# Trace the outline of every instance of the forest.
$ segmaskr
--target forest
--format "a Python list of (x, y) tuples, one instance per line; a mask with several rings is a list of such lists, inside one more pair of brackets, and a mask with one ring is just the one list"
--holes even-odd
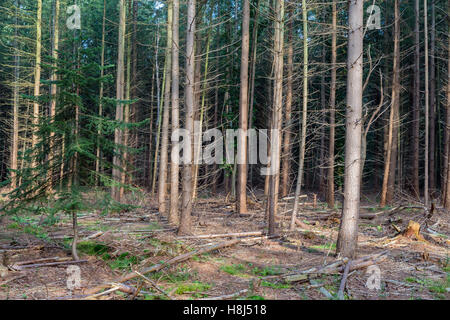
[(0, 0), (0, 300), (450, 300), (450, 0)]

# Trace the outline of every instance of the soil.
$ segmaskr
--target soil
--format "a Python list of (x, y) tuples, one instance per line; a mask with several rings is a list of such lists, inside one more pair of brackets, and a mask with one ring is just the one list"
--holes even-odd
[[(264, 299), (303, 300), (337, 299), (337, 294), (342, 277), (341, 273), (318, 275), (306, 282), (284, 283), (281, 276), (336, 262), (335, 247), (339, 225), (339, 211), (328, 210), (320, 200), (314, 208), (311, 203), (302, 206), (298, 219), (303, 223), (301, 228), (288, 232), (293, 200), (280, 200), (277, 238), (255, 236), (243, 237), (237, 245), (199, 256), (165, 268), (159, 272), (146, 275), (150, 281), (137, 277), (125, 284), (132, 289), (130, 294), (116, 289), (94, 296), (87, 294), (88, 289), (105, 284), (105, 290), (117, 288), (116, 281), (133, 270), (140, 270), (203, 246), (220, 242), (231, 238), (189, 239), (177, 237), (176, 231), (158, 211), (155, 199), (146, 194), (138, 201), (139, 208), (114, 214), (104, 215), (99, 211), (79, 213), (79, 231), (82, 242), (79, 246), (79, 256), (87, 262), (73, 264), (80, 268), (80, 284), (75, 289), (68, 282), (71, 278), (67, 264), (27, 268), (17, 271), (17, 266), (29, 264), (38, 259), (49, 258), (70, 259), (71, 217), (62, 214), (56, 216), (56, 223), (45, 226), (39, 216), (17, 218), (4, 216), (0, 225), (0, 252), (3, 258), (3, 268), (0, 272), (0, 299), (204, 299), (236, 294), (236, 299)], [(379, 265), (380, 288), (370, 286), (374, 268), (351, 271), (348, 277), (344, 299), (390, 300), (395, 299), (450, 299), (449, 249), (450, 245), (450, 214), (437, 207), (431, 218), (428, 211), (417, 207), (410, 209), (408, 205), (381, 209), (367, 204), (361, 208), (361, 215), (374, 215), (372, 219), (359, 219), (358, 258), (388, 249), (388, 258)], [(194, 209), (193, 235), (224, 234), (242, 232), (265, 231), (264, 206), (261, 195), (256, 195), (249, 203), (249, 214), (241, 216), (233, 214), (234, 205), (227, 197), (219, 196), (212, 199), (198, 198)], [(410, 220), (419, 223), (421, 237), (406, 237), (401, 234), (408, 227)]]

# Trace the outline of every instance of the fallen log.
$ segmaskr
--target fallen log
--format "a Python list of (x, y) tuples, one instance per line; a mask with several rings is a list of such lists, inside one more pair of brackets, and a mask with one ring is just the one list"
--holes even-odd
[(34, 268), (47, 267), (57, 266), (64, 265), (70, 265), (84, 263), (89, 261), (87, 260), (79, 260), (75, 261), (69, 261), (59, 262), (43, 263), (39, 264), (19, 265), (15, 265), (11, 266), (11, 268), (17, 271), (20, 271), (24, 269)]
[(248, 292), (248, 289), (244, 289), (232, 294), (219, 296), (217, 297), (211, 297), (199, 299), (200, 300), (221, 300), (232, 299), (237, 297), (243, 294)]
[[(348, 264), (348, 259), (344, 258), (328, 265), (323, 267), (314, 267), (296, 274), (286, 275), (282, 278), (287, 282), (294, 282), (306, 280), (310, 279), (311, 275), (316, 274), (334, 274), (342, 272), (345, 270), (345, 264)], [(379, 263), (383, 261), (387, 258), (387, 250), (376, 254), (371, 255), (355, 260), (353, 260), (349, 267), (349, 272), (359, 269), (361, 269), (371, 265)]]
[[(144, 275), (152, 272), (156, 272), (164, 268), (187, 260), (195, 256), (213, 251), (234, 245), (240, 242), (237, 238), (229, 241), (223, 242), (206, 247), (184, 254), (180, 255), (162, 263), (154, 265), (139, 272)], [(132, 272), (122, 277), (122, 278), (116, 282), (123, 283), (125, 282), (140, 276), (134, 272)], [(89, 294), (94, 294), (105, 288), (105, 284), (91, 289), (86, 292)]]
[(218, 234), (210, 234), (204, 235), (188, 236), (178, 237), (178, 239), (207, 239), (214, 238), (233, 237), (243, 237), (258, 236), (262, 236), (264, 232), (260, 231), (256, 231), (258, 232), (246, 232), (238, 233)]
[(345, 299), (344, 294), (345, 287), (349, 272), (351, 264), (351, 259), (347, 264), (344, 270), (344, 272), (337, 295), (339, 300), (343, 300)]

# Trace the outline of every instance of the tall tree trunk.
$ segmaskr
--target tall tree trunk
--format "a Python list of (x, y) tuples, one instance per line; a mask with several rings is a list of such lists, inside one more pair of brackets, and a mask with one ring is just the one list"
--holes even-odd
[(332, 9), (332, 36), (331, 59), (332, 68), (331, 73), (330, 101), (329, 111), (330, 113), (329, 118), (330, 116), (329, 123), (330, 127), (329, 136), (328, 164), (327, 185), (327, 203), (329, 208), (334, 208), (334, 171), (335, 149), (335, 116), (336, 94), (336, 73), (337, 67), (336, 62), (337, 56), (336, 52), (337, 24), (337, 17), (336, 0), (333, 0)]
[[(450, 139), (450, 37), (448, 37), (448, 48), (447, 46), (448, 54), (448, 59), (447, 82), (447, 89), (446, 96), (447, 94), (446, 115), (446, 120), (447, 144)], [(447, 152), (445, 161), (447, 165), (446, 168), (446, 177), (443, 178), (447, 181), (446, 182), (445, 192), (443, 196), (444, 202), (443, 200), (444, 207), (448, 210), (450, 210), (450, 147), (447, 145)], [(450, 0), (448, 2), (448, 15), (447, 19), (448, 27), (448, 34), (450, 34)]]
[[(189, 135), (190, 140), (192, 141), (194, 126), (194, 111), (195, 95), (194, 91), (195, 81), (195, 57), (194, 42), (196, 26), (195, 24), (196, 10), (196, 0), (188, 0), (187, 7), (187, 25), (186, 48), (186, 75), (185, 98), (185, 105), (186, 109), (185, 118), (185, 128)], [(182, 204), (181, 219), (178, 234), (189, 234), (191, 231), (192, 196), (192, 148), (190, 148), (190, 152), (189, 163), (185, 163), (183, 169), (183, 181)]]
[[(121, 102), (124, 98), (124, 83), (125, 79), (124, 72), (125, 39), (126, 15), (125, 0), (119, 0), (119, 6), (120, 10), (119, 19), (118, 46), (117, 72), (116, 87), (116, 97), (117, 101), (116, 108), (116, 121), (121, 122), (123, 121), (123, 103)], [(115, 201), (120, 201), (120, 194), (118, 185), (120, 182), (120, 168), (122, 164), (119, 145), (122, 143), (122, 130), (116, 127), (115, 132), (115, 137), (114, 141), (115, 145), (115, 150), (113, 158), (113, 170), (112, 174), (113, 180), (113, 185), (111, 191), (111, 196)]]
[(430, 102), (430, 110), (429, 145), (429, 187), (431, 191), (436, 190), (436, 163), (435, 159), (436, 151), (436, 66), (435, 62), (436, 32), (436, 25), (435, 0), (431, 0), (431, 11), (432, 18), (431, 27), (430, 60), (430, 90), (429, 94)]
[(424, 190), (424, 202), (425, 206), (428, 206), (429, 200), (429, 144), (430, 140), (429, 125), (429, 66), (429, 61), (428, 38), (428, 15), (427, 0), (424, 0), (424, 28), (425, 64), (425, 159)]
[(351, 0), (349, 3), (349, 30), (348, 41), (347, 80), (346, 135), (345, 158), (344, 199), (342, 215), (337, 244), (337, 253), (345, 257), (354, 258), (356, 255), (358, 232), (358, 223), (360, 204), (360, 193), (361, 179), (360, 174), (361, 140), (362, 126), (361, 122), (362, 112), (362, 100), (363, 54), (363, 0)]
[(283, 198), (288, 195), (289, 189), (289, 176), (290, 172), (291, 152), (291, 120), (293, 93), (293, 23), (293, 9), (292, 4), (288, 11), (290, 12), (288, 26), (289, 31), (288, 38), (287, 61), (287, 86), (286, 90), (285, 111), (284, 137), (283, 146), (282, 179), (282, 190), (281, 194)]
[[(172, 133), (179, 129), (179, 5), (180, 7), (179, 0), (173, 0), (173, 17), (172, 36), (173, 40), (172, 51), (172, 94), (171, 98), (172, 110), (172, 120), (171, 124), (172, 128)], [(170, 190), (171, 193), (170, 198), (170, 202), (169, 223), (177, 225), (179, 221), (178, 205), (179, 183), (179, 161), (174, 161), (176, 155), (172, 154), (170, 165), (170, 181), (171, 185)], [(172, 146), (172, 150), (177, 146), (177, 142), (173, 142)]]
[[(105, 39), (106, 17), (106, 0), (104, 0), (103, 5), (102, 33), (101, 48), (101, 60), (100, 65), (101, 69), (100, 73), (103, 80), (104, 75), (105, 53)], [(100, 120), (97, 131), (98, 138), (97, 139), (96, 155), (95, 168), (96, 172), (95, 179), (95, 184), (97, 187), (99, 183), (100, 169), (100, 160), (101, 154), (100, 137), (102, 133), (102, 124)], [(104, 84), (102, 80), (100, 84), (99, 101), (99, 107), (98, 114), (100, 119), (102, 119), (103, 111), (103, 104)]]
[[(39, 98), (40, 94), (40, 89), (41, 83), (40, 79), (41, 75), (41, 68), (42, 32), (42, 0), (37, 0), (37, 9), (36, 32), (36, 47), (35, 58), (34, 81), (34, 93), (35, 99)], [(35, 101), (33, 104), (32, 133), (32, 146), (33, 152), (37, 152), (35, 149), (38, 143), (38, 135), (37, 135), (39, 120), (40, 113), (39, 106), (39, 102)], [(32, 168), (36, 169), (37, 164), (36, 155), (34, 153), (32, 163)]]
[(400, 84), (399, 74), (400, 60), (400, 49), (399, 44), (400, 32), (400, 28), (398, 0), (394, 0), (394, 49), (393, 76), (391, 106), (391, 112), (389, 124), (388, 145), (387, 159), (385, 165), (385, 175), (383, 181), (383, 185), (380, 206), (384, 207), (386, 204), (390, 204), (393, 198), (396, 176), (397, 155), (398, 149), (399, 112)]
[(18, 83), (20, 75), (20, 59), (18, 43), (18, 27), (19, 21), (18, 17), (20, 8), (20, 1), (16, 0), (15, 7), (16, 5), (16, 10), (14, 36), (14, 73), (13, 96), (13, 115), (12, 132), (11, 159), (10, 163), (11, 173), (11, 188), (14, 189), (18, 186), (17, 181), (18, 159), (19, 137), (19, 102), (20, 104), (19, 96), (20, 92)]
[(271, 141), (271, 157), (270, 162), (271, 172), (269, 188), (268, 209), (268, 223), (269, 235), (275, 235), (275, 219), (277, 215), (279, 191), (280, 161), (281, 145), (281, 132), (282, 123), (283, 103), (282, 99), (283, 95), (283, 77), (284, 65), (283, 61), (284, 53), (284, 0), (276, 0), (275, 16), (274, 55), (274, 73), (275, 77), (274, 90), (272, 126)]
[(249, 0), (243, 0), (242, 37), (241, 63), (240, 78), (240, 108), (239, 117), (238, 154), (237, 204), (236, 211), (239, 213), (247, 213), (247, 198), (246, 194), (247, 178), (247, 141), (248, 119), (248, 88), (249, 46), (250, 34), (249, 30), (250, 20), (250, 9)]
[[(128, 152), (129, 144), (129, 137), (130, 135), (128, 126), (124, 130), (123, 142), (124, 150), (122, 164), (121, 180), (120, 193), (120, 198), (122, 199), (124, 195), (126, 180), (126, 176), (128, 171), (129, 156)], [(128, 30), (126, 33), (126, 69), (125, 92), (125, 100), (129, 101), (131, 93), (131, 64), (132, 60), (131, 53), (132, 55), (131, 38), (131, 34)], [(124, 123), (127, 124), (130, 122), (130, 104), (127, 102), (124, 106)], [(128, 0), (128, 13), (127, 26), (131, 26), (131, 16), (132, 4), (131, 0)]]
[(159, 212), (166, 215), (166, 204), (167, 182), (168, 156), (169, 134), (169, 118), (170, 114), (171, 90), (172, 58), (172, 34), (173, 12), (173, 2), (169, 1), (168, 5), (167, 32), (167, 44), (165, 57), (166, 61), (165, 90), (162, 132), (161, 147), (161, 156), (158, 181), (158, 194)]
[(415, 0), (415, 17), (414, 40), (414, 76), (413, 109), (412, 138), (412, 148), (411, 152), (412, 156), (412, 189), (417, 199), (420, 199), (419, 169), (420, 136), (420, 11), (419, 0)]
[(309, 63), (308, 40), (308, 14), (306, 6), (306, 1), (302, 0), (303, 31), (303, 102), (302, 119), (301, 126), (302, 130), (301, 135), (301, 139), (299, 155), (299, 167), (296, 188), (295, 195), (294, 206), (291, 218), (290, 228), (292, 231), (295, 227), (295, 221), (298, 210), (299, 204), (299, 198), (301, 191), (303, 180), (306, 145), (307, 123), (308, 92), (308, 69)]

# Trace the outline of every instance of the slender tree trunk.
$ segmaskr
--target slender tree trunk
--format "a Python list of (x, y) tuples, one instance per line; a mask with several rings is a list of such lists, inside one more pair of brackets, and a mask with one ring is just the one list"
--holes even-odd
[(411, 152), (412, 156), (412, 189), (417, 199), (420, 199), (419, 169), (420, 136), (420, 11), (419, 0), (415, 0), (415, 18), (414, 41), (414, 81), (413, 104), (412, 143), (412, 148)]
[(389, 126), (387, 159), (385, 165), (385, 175), (383, 181), (383, 186), (380, 204), (383, 208), (387, 204), (391, 203), (393, 198), (396, 176), (396, 170), (398, 146), (399, 112), (399, 98), (400, 82), (399, 78), (400, 56), (399, 37), (400, 39), (399, 15), (398, 0), (395, 0), (394, 5), (394, 53), (393, 74), (392, 93), (391, 112)]
[[(42, 0), (37, 0), (37, 9), (36, 32), (36, 47), (35, 58), (34, 81), (34, 93), (35, 99), (39, 98), (40, 94), (40, 89), (41, 83), (40, 79), (41, 75), (41, 68), (42, 32)], [(39, 109), (39, 102), (35, 101), (33, 105), (32, 134), (32, 146), (33, 152), (36, 152), (35, 148), (37, 147), (38, 142), (37, 127), (39, 123), (40, 110)], [(32, 169), (36, 169), (37, 161), (34, 154), (33, 156), (32, 165)]]
[[(100, 73), (103, 80), (104, 74), (105, 54), (105, 39), (106, 17), (106, 0), (104, 0), (103, 7), (102, 31), (101, 50), (101, 63), (100, 65), (101, 69)], [(102, 124), (100, 120), (97, 132), (98, 137), (97, 139), (96, 158), (95, 165), (96, 171), (95, 180), (95, 184), (97, 187), (99, 183), (100, 167), (101, 148), (100, 143), (100, 137), (102, 133)], [(102, 80), (100, 85), (99, 100), (99, 109), (98, 111), (99, 119), (102, 119), (103, 111), (103, 104), (104, 84)]]
[[(116, 106), (116, 121), (121, 122), (123, 121), (123, 103), (121, 102), (124, 98), (124, 66), (125, 44), (126, 13), (125, 0), (119, 0), (120, 15), (118, 41), (117, 77), (116, 84), (116, 99), (118, 100)], [(120, 183), (120, 168), (122, 164), (119, 145), (122, 143), (122, 130), (116, 127), (115, 132), (115, 137), (114, 141), (115, 145), (115, 150), (113, 158), (113, 185), (111, 191), (111, 196), (115, 201), (120, 201), (120, 193), (117, 184)]]
[(345, 164), (344, 199), (342, 215), (337, 244), (337, 253), (345, 257), (354, 258), (356, 255), (358, 232), (358, 223), (360, 204), (361, 169), (360, 168), (361, 146), (361, 139), (362, 127), (361, 123), (362, 111), (362, 102), (363, 52), (363, 0), (351, 0), (349, 3), (349, 22), (347, 76), (346, 138), (345, 157)]
[[(173, 19), (172, 36), (173, 40), (172, 51), (172, 94), (171, 98), (172, 108), (172, 133), (179, 129), (179, 5), (180, 7), (179, 0), (173, 0)], [(175, 160), (179, 157), (172, 153), (170, 165), (170, 180), (171, 184), (170, 191), (171, 192), (170, 199), (169, 223), (176, 225), (178, 225), (179, 219), (178, 207), (179, 181), (179, 162)], [(172, 151), (177, 146), (177, 142), (173, 142), (172, 147)]]
[(428, 15), (427, 0), (424, 0), (424, 28), (425, 64), (425, 159), (424, 190), (424, 202), (425, 206), (428, 206), (429, 200), (429, 147), (430, 137), (429, 128), (430, 130), (429, 121), (429, 75), (428, 36)]
[[(447, 89), (446, 96), (447, 94), (446, 115), (446, 121), (447, 143), (448, 143), (450, 139), (450, 38), (449, 36), (447, 46), (448, 54), (448, 59), (447, 82)], [(447, 147), (447, 152), (445, 160), (447, 164), (446, 169), (446, 178), (445, 176), (446, 183), (445, 192), (443, 197), (444, 199), (443, 203), (445, 208), (450, 211), (450, 147)], [(450, 34), (450, 0), (448, 2), (448, 16), (447, 20), (448, 26), (448, 34)]]
[(10, 165), (11, 171), (11, 188), (14, 189), (18, 186), (17, 181), (18, 159), (19, 137), (19, 102), (20, 104), (19, 96), (20, 92), (19, 88), (20, 66), (20, 59), (18, 43), (18, 35), (19, 21), (18, 16), (20, 8), (20, 1), (16, 0), (15, 6), (16, 6), (15, 28), (14, 31), (14, 74), (13, 97), (13, 113), (12, 134), (11, 157), (11, 161)]
[[(188, 0), (187, 7), (187, 25), (186, 48), (186, 77), (185, 96), (186, 118), (185, 126), (191, 141), (194, 128), (194, 107), (195, 99), (194, 95), (195, 77), (195, 63), (194, 38), (196, 27), (195, 23), (196, 11), (196, 0)], [(192, 195), (192, 147), (190, 151), (189, 163), (183, 165), (183, 183), (182, 206), (180, 225), (178, 232), (178, 234), (189, 234), (191, 231), (192, 196)]]
[(429, 187), (431, 191), (436, 190), (436, 163), (435, 159), (436, 151), (436, 67), (435, 63), (436, 31), (436, 27), (435, 0), (431, 1), (432, 18), (431, 27), (430, 60), (430, 93), (429, 91), (430, 99), (430, 114), (429, 139)]
[(291, 126), (292, 116), (293, 84), (292, 86), (293, 78), (293, 7), (289, 9), (290, 14), (289, 17), (288, 27), (289, 31), (288, 38), (287, 61), (287, 83), (285, 105), (285, 112), (284, 137), (283, 146), (282, 179), (282, 190), (281, 194), (283, 198), (288, 195), (289, 191), (289, 176), (290, 172), (291, 152)]
[(283, 60), (284, 56), (284, 0), (276, 0), (275, 10), (274, 47), (274, 72), (275, 80), (274, 85), (272, 127), (270, 148), (271, 152), (270, 162), (271, 172), (269, 187), (268, 210), (268, 223), (269, 235), (275, 235), (275, 219), (277, 215), (279, 192), (279, 188), (281, 141), (282, 116), (283, 112), (283, 103), (282, 99), (283, 95), (283, 78), (284, 64)]
[(166, 205), (168, 158), (169, 134), (169, 123), (171, 95), (171, 86), (172, 64), (172, 34), (173, 12), (173, 2), (169, 0), (168, 7), (167, 33), (166, 62), (166, 66), (165, 70), (166, 74), (165, 79), (166, 83), (165, 83), (163, 120), (161, 146), (161, 158), (159, 170), (158, 187), (158, 194), (159, 212), (166, 215)]
[(331, 59), (332, 68), (331, 73), (330, 101), (329, 111), (330, 113), (329, 118), (330, 116), (329, 123), (330, 127), (329, 136), (328, 164), (327, 185), (327, 203), (329, 208), (334, 208), (334, 176), (335, 144), (335, 116), (336, 94), (336, 71), (337, 67), (336, 62), (337, 56), (336, 52), (337, 24), (337, 19), (336, 0), (333, 0), (332, 9), (332, 36)]
[[(128, 171), (129, 156), (128, 152), (130, 131), (128, 127), (125, 127), (124, 131), (123, 142), (124, 150), (122, 164), (121, 180), (120, 193), (120, 198), (122, 199), (124, 195), (126, 180), (126, 176)], [(132, 61), (131, 52), (131, 34), (128, 30), (126, 33), (126, 71), (125, 94), (125, 100), (129, 101), (131, 93), (131, 59)], [(130, 104), (127, 102), (124, 106), (124, 123), (126, 124), (130, 123)], [(128, 12), (129, 16), (127, 26), (131, 26), (131, 20), (130, 22), (131, 14), (131, 0), (128, 0)]]
[(308, 95), (308, 83), (309, 56), (308, 45), (308, 14), (306, 6), (306, 1), (302, 0), (303, 31), (303, 105), (302, 116), (301, 129), (302, 127), (301, 138), (299, 156), (299, 167), (296, 188), (295, 195), (294, 206), (291, 218), (290, 228), (292, 231), (295, 227), (295, 220), (297, 215), (299, 204), (299, 198), (301, 191), (303, 180), (306, 145), (307, 123)]
[[(252, 47), (250, 69), (250, 80), (249, 115), (249, 123), (248, 128), (252, 130), (253, 124), (254, 105), (255, 89), (256, 65), (256, 59), (258, 40), (259, 18), (261, 0), (257, 0), (257, 6), (255, 15), (254, 19), (254, 23), (252, 35)], [(249, 165), (249, 182), (252, 187), (253, 185), (253, 165)]]
[(250, 20), (250, 9), (249, 0), (243, 0), (242, 36), (240, 87), (240, 101), (239, 124), (240, 131), (238, 137), (239, 140), (238, 145), (238, 159), (237, 204), (236, 211), (239, 213), (247, 213), (247, 198), (246, 194), (247, 178), (247, 141), (248, 119), (248, 84), (249, 50), (249, 44), (250, 34), (249, 30)]

